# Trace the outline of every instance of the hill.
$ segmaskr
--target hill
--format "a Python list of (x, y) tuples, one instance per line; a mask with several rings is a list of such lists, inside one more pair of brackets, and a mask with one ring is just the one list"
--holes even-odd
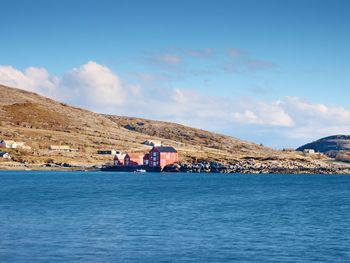
[[(262, 162), (275, 161), (281, 163), (295, 161), (311, 164), (317, 162), (316, 158), (293, 152), (288, 152), (276, 150), (227, 136), (168, 122), (156, 121), (138, 118), (99, 114), (86, 110), (61, 103), (34, 93), (15, 88), (0, 86), (0, 139), (9, 139), (19, 141), (23, 141), (33, 149), (29, 150), (18, 150), (11, 152), (16, 160), (39, 165), (50, 162), (65, 162), (75, 165), (91, 165), (104, 164), (111, 161), (111, 156), (96, 155), (96, 151), (100, 149), (115, 149), (127, 152), (147, 152), (151, 147), (142, 143), (147, 140), (160, 140), (165, 145), (173, 146), (178, 150), (181, 162), (217, 161), (223, 163), (233, 163), (245, 160), (252, 160)], [(67, 145), (80, 150), (77, 152), (69, 152), (65, 153), (49, 151), (49, 145)]]
[(302, 151), (306, 149), (313, 149), (317, 152), (323, 153), (333, 158), (342, 159), (344, 159), (345, 156), (350, 154), (350, 136), (348, 135), (335, 135), (333, 136), (325, 137), (311, 143), (309, 143), (298, 148), (297, 151)]

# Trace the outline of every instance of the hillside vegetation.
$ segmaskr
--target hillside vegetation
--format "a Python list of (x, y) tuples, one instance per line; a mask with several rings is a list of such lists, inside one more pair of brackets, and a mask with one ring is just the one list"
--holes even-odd
[[(21, 150), (12, 151), (12, 155), (19, 161), (36, 164), (40, 164), (52, 161), (83, 165), (102, 164), (111, 161), (111, 156), (96, 155), (96, 151), (100, 149), (113, 149), (130, 152), (146, 152), (151, 148), (141, 143), (147, 140), (161, 140), (164, 145), (174, 146), (178, 150), (181, 162), (214, 161), (225, 163), (234, 163), (235, 161), (251, 159), (260, 161), (275, 160), (285, 161), (294, 160), (305, 162), (313, 162), (313, 158), (294, 152), (285, 152), (272, 149), (226, 136), (173, 123), (149, 120), (137, 118), (98, 114), (90, 111), (70, 106), (30, 92), (0, 85), (0, 139), (8, 139), (27, 142), (25, 143), (33, 148), (29, 151)], [(49, 145), (68, 145), (74, 148), (78, 148), (79, 152), (60, 153), (48, 151)]]

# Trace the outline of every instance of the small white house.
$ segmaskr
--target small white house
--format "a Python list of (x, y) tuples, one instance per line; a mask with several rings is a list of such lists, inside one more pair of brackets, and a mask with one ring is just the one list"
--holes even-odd
[(26, 145), (25, 146), (25, 142), (18, 142), (11, 140), (3, 140), (1, 141), (0, 142), (0, 147), (3, 148), (7, 148), (14, 149), (18, 148), (25, 149), (31, 149), (31, 147)]
[(304, 152), (306, 154), (315, 154), (315, 150), (313, 149), (304, 149), (303, 153)]

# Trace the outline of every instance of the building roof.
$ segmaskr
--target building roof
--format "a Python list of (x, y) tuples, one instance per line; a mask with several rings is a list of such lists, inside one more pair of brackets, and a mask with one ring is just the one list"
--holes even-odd
[(117, 154), (116, 153), (114, 159), (117, 160), (115, 159), (122, 160), (125, 158), (126, 154), (122, 154), (118, 153)]
[(66, 145), (50, 145), (50, 149), (55, 149), (66, 150), (70, 150), (70, 146)]
[(160, 147), (156, 147), (152, 148), (155, 149), (159, 151), (160, 152), (168, 152), (177, 153), (176, 149), (174, 147), (168, 146), (158, 146)]
[(143, 158), (144, 157), (144, 153), (127, 153), (126, 155), (130, 157), (128, 158), (132, 158), (130, 159), (135, 158)]
[(0, 141), (8, 144), (12, 144), (16, 142), (12, 140), (11, 140), (2, 140)]

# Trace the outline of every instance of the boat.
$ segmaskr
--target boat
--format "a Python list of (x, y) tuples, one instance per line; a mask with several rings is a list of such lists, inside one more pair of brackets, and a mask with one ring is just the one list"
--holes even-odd
[(133, 172), (137, 173), (144, 173), (148, 172), (144, 169), (138, 169)]

